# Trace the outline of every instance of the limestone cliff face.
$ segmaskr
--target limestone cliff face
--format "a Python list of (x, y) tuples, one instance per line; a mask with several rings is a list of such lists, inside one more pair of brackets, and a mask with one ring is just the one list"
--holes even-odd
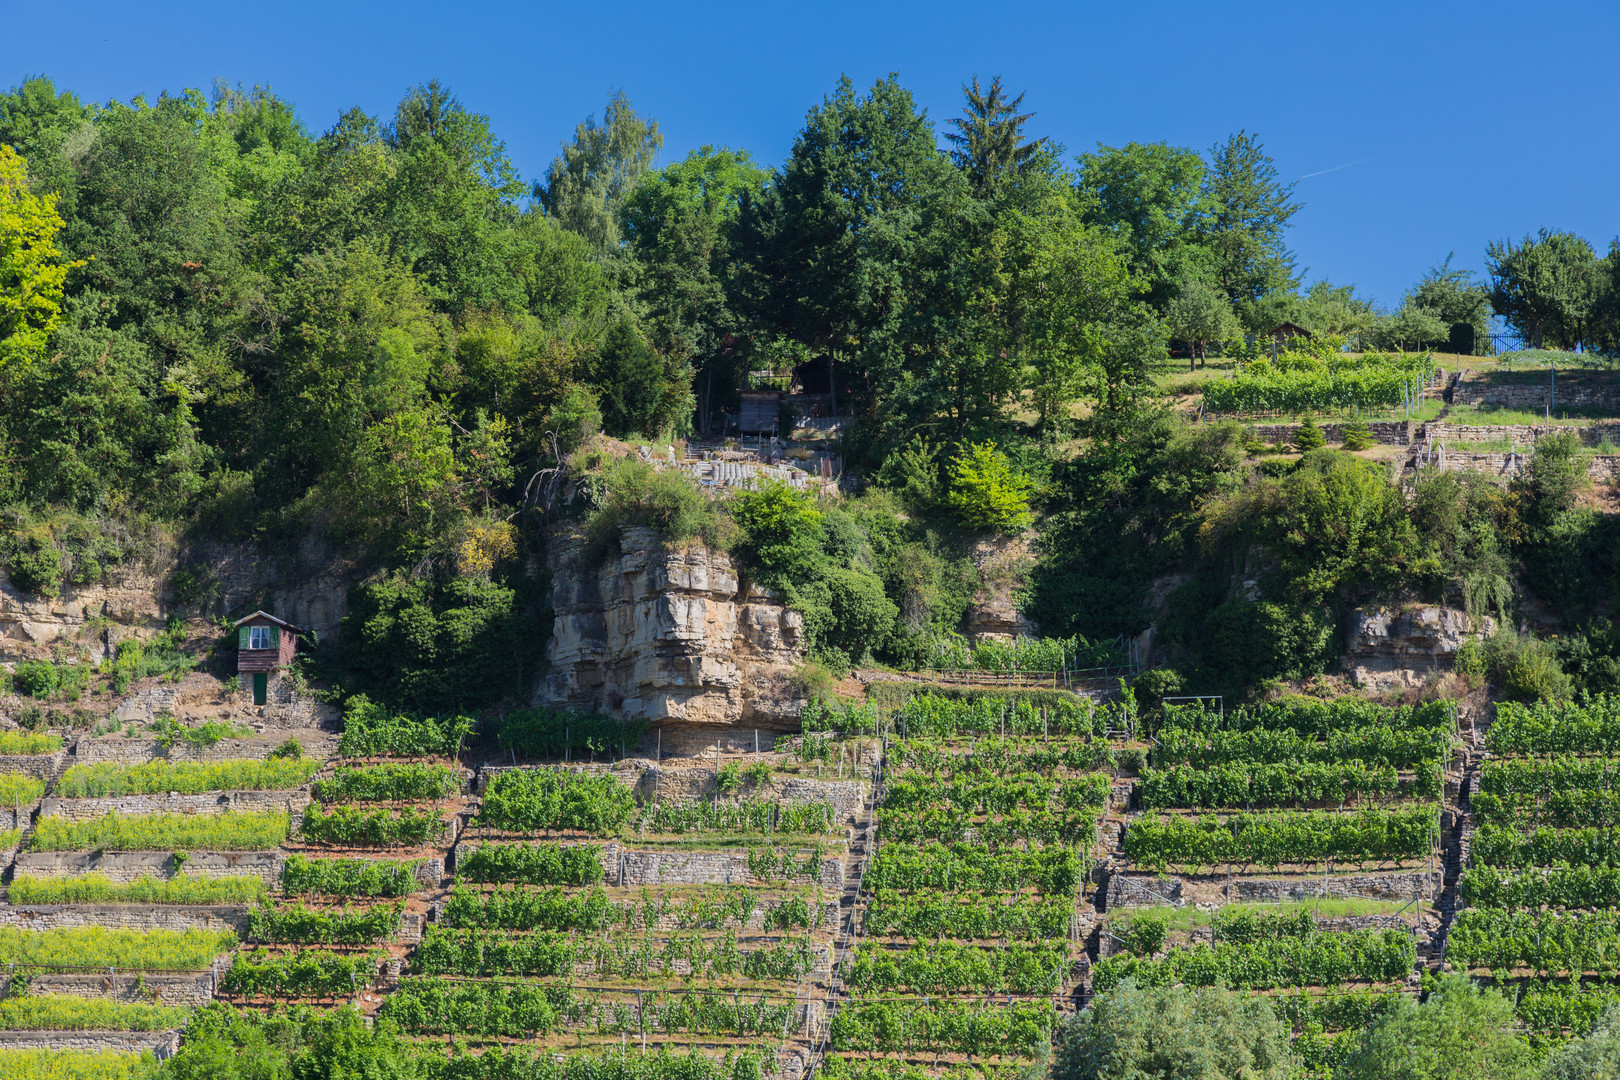
[(655, 722), (664, 732), (665, 751), (718, 726), (741, 725), (771, 731), (792, 729), (802, 700), (789, 675), (805, 655), (802, 616), (756, 588), (743, 595), (730, 556), (698, 546), (668, 551), (650, 529), (626, 529), (619, 554), (591, 567), (582, 561), (577, 537), (555, 535), (549, 547), (554, 623), (548, 650), (549, 667), (536, 697), (541, 705), (601, 710)]
[(1492, 633), (1496, 621), (1486, 616), (1477, 626), (1465, 612), (1445, 607), (1421, 606), (1402, 611), (1385, 609), (1357, 609), (1350, 614), (1346, 628), (1343, 668), (1357, 686), (1379, 689), (1420, 685), (1435, 672), (1451, 670), (1459, 649), (1465, 641)]

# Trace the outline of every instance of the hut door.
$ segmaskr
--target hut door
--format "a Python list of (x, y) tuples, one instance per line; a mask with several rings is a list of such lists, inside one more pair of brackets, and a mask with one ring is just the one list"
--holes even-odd
[(253, 678), (253, 699), (255, 705), (265, 705), (267, 700), (267, 673), (254, 673)]

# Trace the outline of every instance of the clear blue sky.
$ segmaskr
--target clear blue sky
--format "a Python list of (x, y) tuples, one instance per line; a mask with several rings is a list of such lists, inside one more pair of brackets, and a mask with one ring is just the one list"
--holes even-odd
[(1310, 277), (1346, 282), (1389, 305), (1426, 269), (1454, 249), (1458, 265), (1479, 270), (1486, 241), (1547, 226), (1577, 231), (1603, 251), (1620, 228), (1620, 2), (1290, 3), (844, 3), (449, 3), (117, 4), (91, 0), (70, 6), (0, 0), (0, 86), (40, 72), (96, 101), (227, 81), (272, 84), (317, 133), (353, 104), (387, 118), (406, 86), (438, 76), (473, 110), (488, 114), (525, 177), (538, 177), (574, 126), (619, 86), (666, 131), (666, 162), (705, 142), (748, 148), (766, 165), (782, 161), (807, 110), (845, 73), (864, 86), (893, 69), (937, 123), (960, 109), (960, 84), (973, 74), (1001, 74), (1038, 114), (1031, 128), (1079, 152), (1101, 143), (1161, 140), (1202, 149), (1241, 127), (1258, 133), (1305, 204), (1290, 239)]

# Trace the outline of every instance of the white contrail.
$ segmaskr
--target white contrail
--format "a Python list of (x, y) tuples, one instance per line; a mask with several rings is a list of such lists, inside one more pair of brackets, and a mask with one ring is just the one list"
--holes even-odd
[(1298, 179), (1304, 179), (1322, 175), (1340, 170), (1364, 163), (1372, 158), (1364, 158), (1327, 169), (1302, 175)]

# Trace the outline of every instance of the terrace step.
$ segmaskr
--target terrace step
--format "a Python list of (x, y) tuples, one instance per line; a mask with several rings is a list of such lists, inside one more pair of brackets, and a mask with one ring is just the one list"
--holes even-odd
[[(78, 740), (74, 739), (65, 748), (53, 770), (45, 779), (45, 793), (47, 797), (53, 793), (68, 769), (77, 762), (77, 752)], [(42, 802), (34, 807), (29, 819), (29, 824), (22, 830), (15, 852), (20, 853), (27, 850), (36, 832)], [(16, 859), (5, 869), (2, 880), (8, 886), (16, 874)]]

